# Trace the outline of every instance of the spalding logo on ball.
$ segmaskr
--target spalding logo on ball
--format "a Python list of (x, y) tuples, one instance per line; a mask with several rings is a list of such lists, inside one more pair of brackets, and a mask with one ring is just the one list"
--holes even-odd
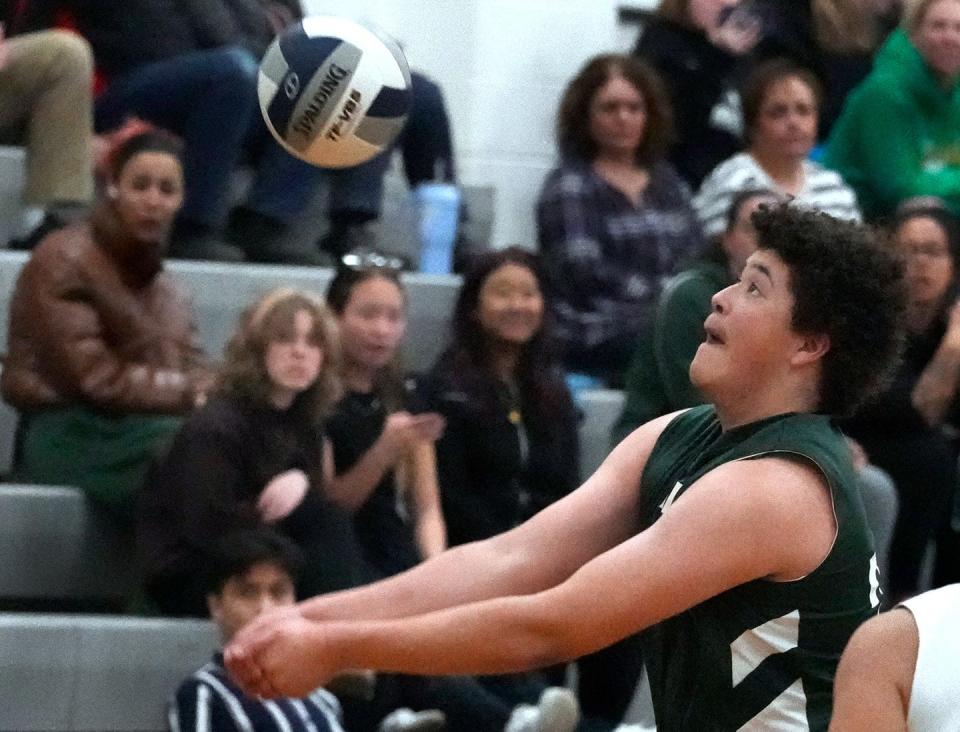
[(259, 102), (266, 124), (277, 141), (294, 156), (320, 167), (345, 168), (365, 162), (390, 145), (402, 129), (411, 104), (410, 75), (403, 53), (393, 40), (355, 22), (331, 16), (310, 16), (291, 26), (273, 41), (261, 62), (258, 83)]

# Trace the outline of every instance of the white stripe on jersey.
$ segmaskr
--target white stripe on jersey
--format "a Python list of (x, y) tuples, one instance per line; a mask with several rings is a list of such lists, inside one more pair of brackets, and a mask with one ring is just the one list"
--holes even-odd
[(286, 716), (276, 703), (272, 701), (263, 701), (264, 706), (273, 718), (278, 728), (279, 732), (293, 732), (293, 731), (286, 717)]
[(797, 679), (788, 689), (770, 703), (767, 707), (741, 727), (736, 732), (809, 732), (809, 725), (806, 714), (806, 699), (801, 679)]
[(209, 685), (224, 701), (230, 714), (238, 728), (246, 732), (255, 732), (252, 723), (244, 711), (241, 704), (234, 694), (228, 689), (214, 676), (209, 672), (201, 670), (195, 674), (196, 678)]
[(210, 691), (209, 687), (202, 685), (197, 686), (197, 706), (195, 714), (196, 726), (196, 732), (209, 732), (210, 728)]
[(769, 621), (757, 627), (746, 631), (730, 644), (732, 663), (732, 671), (733, 687), (737, 686), (767, 658), (772, 655), (783, 653), (798, 646), (799, 638), (799, 611), (796, 610), (781, 617)]

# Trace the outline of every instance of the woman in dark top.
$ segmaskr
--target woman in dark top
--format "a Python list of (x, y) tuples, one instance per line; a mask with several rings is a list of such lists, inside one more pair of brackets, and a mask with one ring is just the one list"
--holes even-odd
[(557, 364), (551, 354), (541, 274), (534, 254), (515, 247), (479, 256), (466, 275), (454, 311), (453, 342), (420, 386), (425, 403), (446, 417), (447, 427), (436, 446), (443, 510), (451, 546), (481, 539), (512, 529), (579, 485), (578, 446), (574, 406)]
[[(872, 461), (892, 475), (899, 493), (900, 509), (890, 550), (889, 590), (894, 602), (917, 592), (921, 566), (929, 542), (947, 522), (950, 499), (954, 492), (957, 476), (957, 445), (944, 428), (960, 425), (957, 394), (960, 383), (960, 305), (957, 301), (956, 278), (960, 244), (956, 221), (944, 208), (923, 206), (906, 209), (898, 215), (894, 227), (894, 239), (906, 259), (910, 301), (908, 336), (903, 362), (887, 392), (861, 410), (846, 426), (848, 433), (859, 441)], [(947, 574), (957, 563), (956, 557), (938, 556), (936, 584), (947, 580)]]
[(346, 392), (327, 424), (335, 474), (328, 488), (329, 498), (354, 514), (356, 531), (365, 556), (374, 573), (380, 577), (396, 574), (445, 549), (445, 529), (438, 496), (434, 443), (443, 428), (443, 419), (436, 413), (410, 414), (406, 409), (406, 390), (397, 362), (397, 354), (406, 326), (406, 297), (396, 273), (390, 269), (340, 269), (328, 288), (327, 301), (338, 319), (343, 345), (343, 376)]
[(308, 559), (299, 592), (304, 597), (359, 584), (361, 561), (348, 514), (326, 498), (322, 487), (329, 478), (330, 462), (324, 458), (323, 421), (341, 392), (338, 374), (339, 344), (334, 320), (320, 300), (285, 287), (266, 296), (247, 311), (229, 342), (217, 392), (185, 422), (166, 455), (152, 467), (142, 494), (137, 539), (146, 575), (147, 592), (164, 614), (204, 616), (208, 614), (199, 569), (210, 543), (229, 531), (263, 523), (272, 524), (298, 544)]
[[(574, 489), (579, 483), (579, 461), (576, 411), (551, 348), (542, 277), (536, 256), (522, 249), (513, 247), (479, 256), (468, 269), (454, 311), (452, 343), (420, 385), (425, 403), (446, 417), (446, 429), (437, 443), (437, 459), (444, 516), (451, 546), (484, 539), (517, 526)], [(633, 695), (640, 669), (638, 647), (629, 639), (578, 662), (580, 703), (586, 720), (581, 729), (612, 729), (621, 719)]]

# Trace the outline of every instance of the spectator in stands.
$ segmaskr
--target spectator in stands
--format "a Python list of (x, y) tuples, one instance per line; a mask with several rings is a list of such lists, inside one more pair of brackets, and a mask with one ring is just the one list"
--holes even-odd
[(855, 195), (839, 175), (807, 159), (816, 141), (821, 92), (819, 83), (813, 74), (787, 60), (770, 60), (759, 65), (747, 81), (742, 96), (748, 148), (720, 164), (704, 181), (693, 203), (705, 234), (710, 238), (722, 234), (731, 202), (737, 192), (749, 188), (767, 188), (801, 205), (820, 210), (839, 218), (859, 220), (860, 214)]
[[(218, 627), (224, 644), (228, 643), (239, 630), (263, 613), (295, 604), (295, 581), (303, 565), (303, 556), (292, 542), (269, 528), (232, 532), (214, 544), (205, 564), (204, 583), (209, 614)], [(267, 701), (247, 696), (233, 681), (223, 666), (222, 653), (218, 652), (210, 662), (195, 672), (180, 685), (169, 707), (169, 728), (177, 732), (239, 732), (246, 730), (289, 732), (343, 732), (341, 707), (336, 697), (324, 688), (317, 689), (302, 699), (280, 699)], [(384, 732), (422, 731), (442, 729), (444, 718), (437, 710), (415, 713), (408, 709), (398, 709), (382, 721), (379, 728)], [(336, 688), (336, 678), (330, 686)]]
[(357, 585), (362, 581), (361, 560), (348, 514), (326, 499), (323, 489), (332, 465), (325, 458), (323, 423), (339, 396), (339, 342), (335, 322), (324, 304), (308, 294), (283, 287), (268, 294), (246, 310), (228, 344), (218, 388), (206, 405), (189, 417), (165, 455), (151, 469), (141, 499), (137, 540), (144, 566), (147, 592), (164, 614), (202, 616), (205, 612), (204, 590), (197, 571), (213, 541), (233, 529), (270, 524), (295, 541), (308, 559), (298, 592), (303, 597)]
[(573, 489), (579, 480), (578, 445), (574, 405), (552, 353), (543, 277), (536, 256), (516, 246), (478, 256), (466, 274), (454, 310), (452, 343), (419, 386), (424, 405), (442, 414), (447, 426), (436, 445), (442, 504), (450, 546), (493, 536), (515, 527)]
[[(895, 242), (906, 259), (910, 302), (907, 346), (901, 366), (887, 391), (860, 410), (844, 429), (861, 443), (870, 459), (891, 474), (898, 490), (900, 508), (890, 551), (890, 591), (895, 602), (919, 591), (921, 566), (928, 546), (947, 518), (949, 504), (957, 479), (957, 452), (955, 443), (943, 427), (960, 425), (960, 400), (956, 399), (960, 380), (960, 307), (957, 303), (956, 275), (960, 243), (955, 219), (941, 206), (921, 205), (904, 209), (897, 217), (893, 229)], [(938, 574), (943, 575), (958, 559), (954, 556), (938, 556)]]
[(92, 55), (89, 45), (75, 34), (54, 30), (19, 33), (35, 25), (25, 10), (29, 3), (0, 2), (0, 143), (24, 145), (26, 150), (24, 202), (29, 208), (23, 222), (14, 222), (21, 228), (11, 245), (18, 248), (33, 248), (45, 235), (85, 216), (93, 196), (92, 125)]
[(892, 10), (892, 3), (872, 0), (810, 0), (812, 27), (811, 45), (816, 49), (816, 71), (823, 83), (823, 99), (820, 109), (819, 140), (825, 140), (836, 122), (848, 96), (867, 76), (873, 67), (873, 55), (890, 29), (886, 26), (888, 13)]
[[(64, 4), (73, 9), (80, 29), (93, 45), (96, 62), (110, 83), (95, 101), (96, 129), (111, 129), (131, 113), (174, 131), (185, 139), (186, 199), (173, 236), (171, 256), (206, 259), (270, 261), (310, 264), (322, 262), (316, 251), (294, 251), (281, 245), (286, 226), (305, 208), (323, 172), (291, 156), (273, 141), (259, 112), (255, 90), (258, 60), (285, 19), (300, 13), (297, 2), (245, 2), (241, 0), (217, 0), (180, 2), (148, 0), (71, 0)], [(246, 155), (254, 159), (254, 179), (244, 203), (230, 211), (225, 233), (228, 244), (217, 238), (228, 216), (231, 175)]]
[(332, 448), (334, 475), (327, 488), (329, 498), (354, 514), (355, 526), (364, 555), (377, 578), (396, 574), (444, 550), (446, 536), (437, 483), (434, 443), (445, 425), (442, 417), (435, 413), (411, 414), (397, 352), (406, 328), (406, 297), (396, 272), (380, 268), (342, 268), (333, 279), (327, 291), (327, 302), (338, 319), (343, 345), (343, 378), (347, 392), (327, 423), (327, 435)]
[(903, 28), (894, 32), (878, 53), (872, 73), (850, 96), (828, 142), (825, 164), (840, 173), (855, 190), (865, 213), (870, 219), (893, 215), (899, 202), (914, 196), (927, 195), (941, 197), (954, 213), (960, 213), (960, 52), (960, 3), (955, 0), (921, 0), (908, 6)]
[(181, 415), (203, 399), (211, 380), (195, 344), (194, 314), (163, 268), (168, 232), (183, 197), (179, 142), (165, 133), (147, 129), (122, 137), (108, 154), (106, 197), (86, 220), (50, 234), (39, 244), (18, 277), (11, 303), (9, 349), (2, 376), (2, 397), (20, 411), (19, 456), (14, 471), (21, 481), (79, 486), (93, 499), (126, 516), (132, 507), (132, 493), (140, 484), (156, 443), (176, 430)]
[[(272, 609), (295, 605), (294, 582), (303, 561), (295, 545), (281, 535), (265, 529), (228, 534), (216, 543), (206, 559), (204, 582), (209, 613), (219, 629), (224, 644), (228, 643), (237, 631), (261, 614)], [(261, 700), (248, 696), (236, 686), (223, 666), (222, 653), (217, 652), (210, 662), (195, 672), (180, 685), (169, 707), (169, 728), (176, 731), (238, 732), (242, 730), (315, 730), (319, 732), (342, 732), (339, 701), (322, 687), (303, 699)]]
[(590, 60), (566, 88), (558, 113), (557, 132), (561, 164), (546, 177), (537, 206), (538, 237), (553, 292), (558, 335), (565, 367), (619, 384), (638, 337), (649, 325), (662, 279), (676, 272), (678, 262), (701, 247), (700, 231), (690, 204), (690, 191), (663, 157), (672, 131), (668, 101), (654, 72), (636, 59), (618, 55), (601, 55)]
[[(724, 233), (711, 244), (697, 263), (674, 278), (665, 287), (657, 308), (657, 316), (651, 332), (641, 340), (626, 380), (626, 403), (612, 434), (612, 444), (617, 444), (636, 428), (657, 417), (704, 403), (704, 397), (690, 381), (689, 367), (705, 336), (703, 325), (712, 308), (712, 298), (716, 293), (737, 281), (748, 257), (757, 249), (757, 234), (751, 218), (761, 206), (778, 201), (781, 196), (769, 189), (747, 189), (736, 194), (727, 213)], [(850, 442), (867, 516), (880, 565), (886, 568), (890, 544), (897, 511), (897, 494), (890, 477), (866, 460), (860, 445)]]
[(670, 159), (682, 177), (695, 187), (720, 162), (741, 149), (742, 124), (736, 91), (738, 78), (746, 59), (760, 39), (760, 28), (756, 22), (733, 16), (731, 12), (738, 0), (661, 0), (654, 17), (645, 25), (633, 54), (647, 60), (659, 73), (667, 86), (677, 122), (677, 140), (670, 152)]

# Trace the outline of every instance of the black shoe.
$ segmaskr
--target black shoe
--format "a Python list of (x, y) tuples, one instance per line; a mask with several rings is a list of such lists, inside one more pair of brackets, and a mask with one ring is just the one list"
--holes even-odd
[(182, 236), (176, 237), (171, 240), (167, 255), (169, 258), (214, 261), (236, 263), (244, 261), (244, 256), (241, 250), (210, 235), (200, 236)]
[(48, 235), (65, 227), (68, 223), (55, 214), (51, 213), (46, 213), (42, 221), (28, 234), (24, 236), (11, 239), (8, 245), (10, 249), (21, 250), (32, 250)]
[(231, 212), (226, 232), (227, 240), (237, 246), (246, 254), (248, 260), (254, 262), (284, 264), (321, 267), (330, 265), (328, 261), (315, 251), (296, 247), (294, 243), (287, 240), (288, 228), (283, 222), (245, 207), (238, 207)]
[(333, 222), (328, 232), (318, 240), (317, 245), (320, 251), (327, 253), (338, 262), (343, 256), (351, 252), (372, 250), (376, 249), (377, 237), (374, 227), (371, 223), (355, 224), (345, 224)]

